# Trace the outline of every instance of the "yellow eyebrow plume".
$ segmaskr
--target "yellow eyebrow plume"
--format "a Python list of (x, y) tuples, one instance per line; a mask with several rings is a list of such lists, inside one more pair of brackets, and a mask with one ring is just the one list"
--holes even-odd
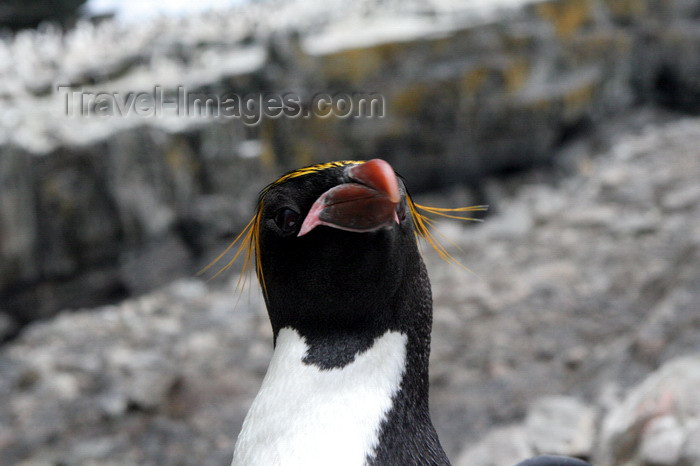
[[(239, 245), (231, 259), (210, 278), (215, 278), (232, 267), (236, 260), (240, 257), (244, 258), (238, 285), (241, 290), (244, 285), (254, 262), (256, 274), (264, 293), (266, 289), (261, 263), (260, 226), (265, 196), (270, 189), (291, 179), (314, 173), (331, 168), (363, 163), (364, 161), (347, 160), (318, 164), (305, 167), (287, 173), (265, 187), (261, 192), (255, 214), (236, 238), (215, 258), (196, 275), (203, 275), (227, 255), (234, 246)], [(483, 205), (455, 208), (444, 208), (425, 206), (415, 202), (407, 192), (406, 201), (411, 214), (416, 236), (424, 238), (443, 260), (461, 265), (458, 261), (451, 256), (435, 235), (433, 231), (434, 220), (426, 214), (447, 218), (470, 221), (481, 221), (483, 220), (461, 215), (470, 212), (479, 212), (488, 210), (488, 206)]]
[(456, 208), (444, 208), (425, 206), (417, 203), (407, 194), (406, 198), (412, 217), (416, 235), (423, 238), (438, 254), (445, 261), (461, 265), (446, 249), (440, 242), (433, 233), (434, 220), (425, 215), (422, 211), (431, 214), (453, 219), (482, 222), (483, 220), (455, 214), (470, 212), (479, 212), (488, 210), (488, 205), (480, 205)]
[(273, 186), (275, 186), (285, 182), (291, 179), (325, 170), (330, 168), (341, 167), (353, 164), (361, 164), (366, 161), (344, 160), (346, 161), (336, 161), (312, 165), (291, 171), (283, 175), (274, 182), (269, 185), (262, 191), (266, 191)]

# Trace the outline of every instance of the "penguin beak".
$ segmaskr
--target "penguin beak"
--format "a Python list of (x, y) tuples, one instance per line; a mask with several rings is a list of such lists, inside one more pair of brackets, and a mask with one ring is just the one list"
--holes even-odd
[(397, 177), (393, 169), (386, 161), (379, 159), (374, 159), (361, 164), (350, 167), (345, 171), (352, 182), (340, 184), (327, 191), (314, 202), (301, 227), (298, 236), (304, 236), (320, 224), (343, 230), (357, 232), (370, 232), (399, 223), (396, 208), (401, 198), (399, 190)]

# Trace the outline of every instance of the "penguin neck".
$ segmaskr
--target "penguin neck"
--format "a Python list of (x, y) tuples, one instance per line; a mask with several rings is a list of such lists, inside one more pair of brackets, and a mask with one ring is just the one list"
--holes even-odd
[[(432, 300), (428, 278), (423, 263), (419, 262), (415, 273), (401, 284), (395, 294), (382, 304), (386, 308), (369, 310), (381, 318), (367, 322), (361, 320), (352, 325), (334, 326), (332, 322), (317, 323), (295, 322), (301, 325), (276, 326), (272, 318), (275, 340), (275, 359), (296, 360), (308, 368), (327, 373), (352, 374), (353, 380), (376, 381), (381, 387), (391, 386), (391, 391), (383, 394), (389, 398), (388, 406), (380, 403), (370, 409), (359, 404), (354, 410), (371, 409), (381, 413), (381, 422), (372, 428), (378, 437), (373, 452), (379, 464), (390, 464), (396, 460), (398, 454), (413, 455), (404, 457), (407, 465), (427, 451), (432, 453), (427, 460), (447, 465), (447, 460), (440, 445), (429, 415), (429, 382), (428, 371), (432, 317)], [(367, 313), (366, 309), (345, 308), (334, 310), (343, 315)], [(303, 352), (298, 351), (299, 346), (289, 344), (292, 339), (303, 341)], [(288, 363), (285, 370), (297, 373), (296, 366)], [(382, 365), (387, 361), (393, 361), (394, 365)], [(368, 388), (360, 385), (358, 393)], [(373, 361), (372, 365), (364, 364), (364, 361)], [(307, 386), (318, 386), (317, 382)], [(318, 392), (314, 388), (310, 394)], [(290, 351), (292, 345), (297, 349)]]
[(411, 378), (401, 388), (415, 392), (427, 400), (428, 382), (428, 368), (430, 349), (430, 335), (432, 324), (432, 300), (428, 278), (423, 265), (420, 261), (414, 272), (388, 297), (364, 300), (359, 304), (354, 300), (348, 299), (330, 306), (310, 305), (308, 309), (298, 309), (292, 315), (313, 316), (309, 319), (275, 319), (276, 316), (291, 314), (287, 312), (269, 312), (277, 352), (280, 341), (280, 335), (284, 330), (291, 329), (303, 339), (307, 349), (303, 357), (303, 362), (323, 370), (343, 369), (359, 356), (372, 348), (376, 341), (391, 332), (404, 335), (406, 339), (404, 349), (406, 366), (405, 375)]
[[(420, 368), (427, 373), (432, 321), (432, 296), (427, 272), (418, 251), (408, 251), (403, 263), (399, 268), (402, 272), (397, 276), (383, 280), (381, 287), (368, 287), (371, 291), (364, 291), (363, 285), (345, 286), (349, 280), (343, 281), (332, 288), (307, 288), (302, 285), (289, 284), (284, 288), (278, 287), (265, 298), (275, 343), (282, 328), (293, 328), (310, 344), (306, 362), (328, 369), (341, 366), (351, 361), (355, 354), (368, 348), (373, 341), (388, 331), (397, 331), (408, 336), (408, 350), (426, 356), (420, 360)], [(324, 283), (323, 277), (315, 277), (314, 283)]]

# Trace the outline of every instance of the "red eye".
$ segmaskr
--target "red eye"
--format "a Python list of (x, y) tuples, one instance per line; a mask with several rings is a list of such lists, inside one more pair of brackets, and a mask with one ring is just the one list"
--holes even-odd
[(287, 208), (282, 208), (277, 211), (275, 215), (275, 223), (282, 233), (286, 235), (293, 233), (297, 230), (299, 222), (300, 214), (291, 209)]

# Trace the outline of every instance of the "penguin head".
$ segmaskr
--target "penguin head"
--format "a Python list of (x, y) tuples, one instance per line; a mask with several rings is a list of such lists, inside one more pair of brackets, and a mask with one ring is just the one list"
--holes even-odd
[(311, 167), (303, 175), (284, 177), (263, 192), (259, 206), (259, 278), (263, 284), (270, 318), (275, 331), (287, 326), (302, 330), (312, 327), (338, 331), (390, 323), (396, 312), (393, 305), (405, 282), (422, 264), (416, 241), (407, 192), (404, 183), (387, 162), (376, 158), (367, 162), (350, 162)]
[(423, 238), (445, 260), (454, 260), (431, 233), (432, 220), (425, 214), (472, 221), (462, 213), (486, 210), (486, 205), (452, 209), (423, 206), (413, 201), (403, 181), (386, 161), (375, 159), (369, 161), (338, 161), (304, 167), (287, 173), (262, 190), (255, 216), (227, 249), (199, 273), (204, 273), (226, 255), (233, 246), (240, 245), (233, 257), (215, 276), (228, 269), (242, 256), (244, 273), (253, 263), (263, 291), (274, 333), (287, 326), (303, 331), (323, 329), (328, 332), (367, 329), (407, 328), (412, 326), (416, 307), (430, 308), (430, 287), (418, 247), (417, 238)]

